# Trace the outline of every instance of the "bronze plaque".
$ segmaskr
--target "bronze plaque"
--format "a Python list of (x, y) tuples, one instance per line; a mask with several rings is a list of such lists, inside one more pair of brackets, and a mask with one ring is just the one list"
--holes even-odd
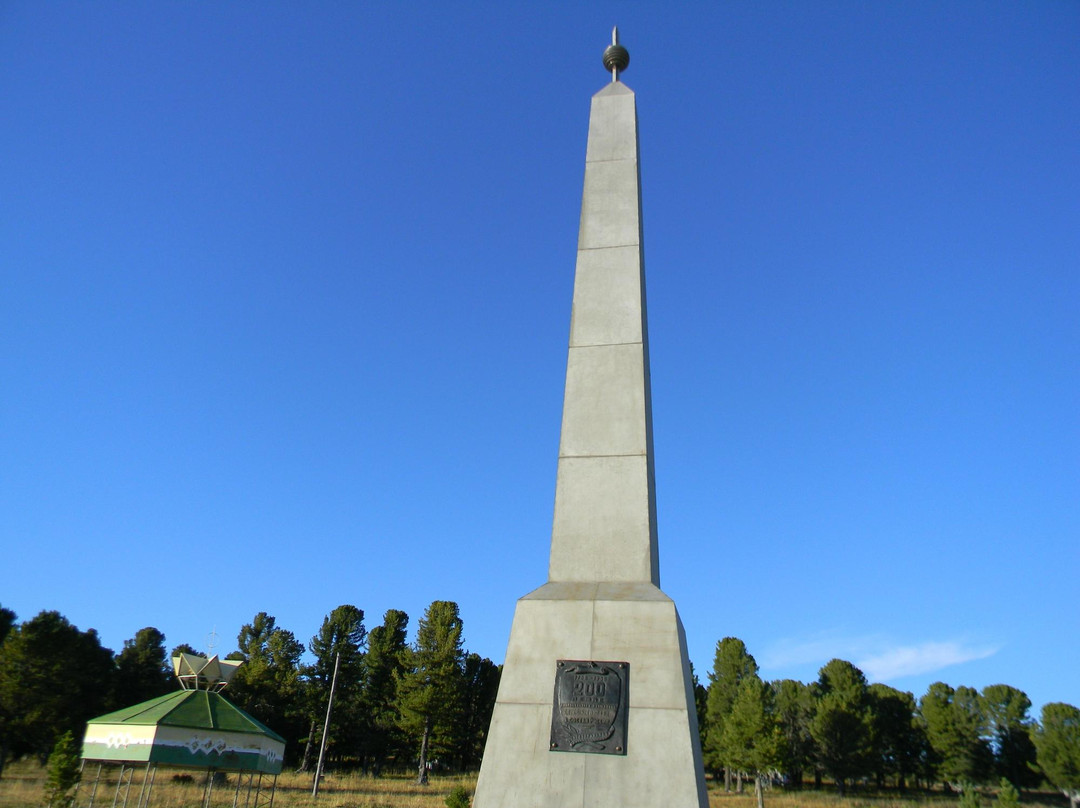
[(626, 755), (627, 721), (629, 697), (629, 666), (628, 662), (557, 660), (550, 741), (551, 751), (581, 752)]

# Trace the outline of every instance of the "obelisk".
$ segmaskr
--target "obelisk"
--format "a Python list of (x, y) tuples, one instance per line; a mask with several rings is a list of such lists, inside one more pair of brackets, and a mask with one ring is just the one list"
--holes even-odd
[(473, 805), (479, 808), (708, 808), (685, 635), (673, 601), (660, 590), (652, 445), (651, 411), (635, 94), (619, 79), (630, 60), (615, 33), (602, 58), (612, 82), (592, 97), (572, 310), (548, 582), (518, 601)]

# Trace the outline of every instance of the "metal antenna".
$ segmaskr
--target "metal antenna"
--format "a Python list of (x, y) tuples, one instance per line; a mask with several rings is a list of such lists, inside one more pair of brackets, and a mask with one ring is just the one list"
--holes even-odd
[[(618, 32), (618, 27), (613, 25), (611, 45), (615, 46), (619, 45)], [(619, 68), (617, 65), (613, 65), (612, 70), (612, 80), (617, 82), (617, 75)]]
[(606, 48), (603, 54), (603, 63), (606, 69), (610, 71), (612, 76), (612, 82), (617, 82), (619, 79), (619, 73), (627, 69), (629, 62), (629, 54), (626, 48), (619, 44), (617, 25), (612, 29), (612, 44)]

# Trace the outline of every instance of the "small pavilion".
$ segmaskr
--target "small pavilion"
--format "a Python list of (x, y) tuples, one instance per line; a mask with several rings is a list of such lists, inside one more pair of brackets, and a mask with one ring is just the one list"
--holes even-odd
[[(183, 654), (173, 657), (173, 669), (183, 689), (89, 720), (82, 748), (83, 771), (97, 763), (94, 778), (86, 779), (76, 792), (74, 806), (91, 808), (106, 801), (98, 796), (101, 786), (116, 774), (115, 788), (111, 796), (111, 808), (127, 807), (138, 771), (142, 771), (135, 808), (148, 808), (159, 766), (204, 773), (202, 806), (210, 808), (218, 773), (236, 772), (232, 808), (272, 808), (277, 778), (283, 766), (284, 739), (220, 695), (241, 662)], [(85, 803), (80, 801), (81, 791), (89, 790)]]

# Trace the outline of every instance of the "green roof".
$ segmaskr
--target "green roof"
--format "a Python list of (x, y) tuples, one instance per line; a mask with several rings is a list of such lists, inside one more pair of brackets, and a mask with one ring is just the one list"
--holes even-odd
[(205, 690), (180, 690), (151, 700), (91, 719), (89, 724), (113, 724), (169, 726), (208, 730), (216, 730), (263, 735), (284, 743), (283, 738), (217, 693)]

